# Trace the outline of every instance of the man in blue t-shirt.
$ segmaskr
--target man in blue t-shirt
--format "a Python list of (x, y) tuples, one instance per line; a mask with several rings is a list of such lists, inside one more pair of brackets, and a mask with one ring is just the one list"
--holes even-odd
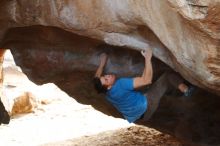
[(151, 84), (153, 75), (152, 63), (151, 62), (152, 54), (152, 50), (149, 48), (141, 52), (145, 59), (145, 67), (142, 76), (138, 77), (130, 78), (122, 78), (116, 79), (116, 76), (113, 74), (108, 74), (101, 76), (108, 57), (105, 53), (101, 54), (100, 59), (100, 64), (96, 72), (94, 80), (95, 89), (100, 93), (105, 93), (107, 99), (123, 116), (127, 121), (131, 123), (136, 121), (139, 119), (146, 121), (149, 119), (156, 110), (159, 104), (160, 99), (171, 85), (177, 88), (187, 96), (191, 93), (193, 88), (188, 87), (187, 85), (183, 83), (183, 79), (175, 73), (164, 73), (150, 88), (147, 92), (143, 94), (135, 89), (143, 86)]

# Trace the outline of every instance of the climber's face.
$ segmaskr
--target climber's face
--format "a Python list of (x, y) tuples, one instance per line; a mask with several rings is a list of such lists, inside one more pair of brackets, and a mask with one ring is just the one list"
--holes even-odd
[(114, 74), (109, 74), (107, 75), (101, 76), (100, 78), (102, 85), (108, 88), (108, 89), (112, 87), (111, 86), (115, 83), (116, 77)]

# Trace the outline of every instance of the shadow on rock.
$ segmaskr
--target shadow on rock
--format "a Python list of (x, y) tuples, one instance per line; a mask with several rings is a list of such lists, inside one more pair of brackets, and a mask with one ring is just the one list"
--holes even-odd
[(7, 111), (6, 111), (4, 106), (1, 100), (0, 101), (0, 125), (3, 124), (9, 124), (10, 120), (10, 117)]

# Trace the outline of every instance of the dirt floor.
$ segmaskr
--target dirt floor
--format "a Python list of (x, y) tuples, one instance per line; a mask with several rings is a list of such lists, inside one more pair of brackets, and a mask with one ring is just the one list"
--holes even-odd
[(175, 138), (169, 135), (161, 133), (153, 129), (141, 126), (131, 126), (131, 127), (120, 129), (119, 130), (103, 132), (96, 135), (88, 136), (84, 136), (79, 138), (53, 143), (46, 144), (41, 146), (184, 146), (184, 144), (179, 141)]

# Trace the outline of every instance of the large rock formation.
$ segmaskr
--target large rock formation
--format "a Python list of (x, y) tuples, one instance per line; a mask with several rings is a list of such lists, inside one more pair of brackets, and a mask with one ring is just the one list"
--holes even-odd
[[(153, 49), (154, 56), (164, 62), (190, 82), (220, 95), (220, 67), (219, 62), (220, 51), (219, 47), (220, 43), (220, 0), (109, 0), (91, 0), (87, 1), (77, 0), (54, 1), (44, 0), (33, 1), (25, 0), (1, 0), (0, 5), (0, 48), (10, 48), (12, 52), (16, 62), (28, 76), (32, 80), (40, 84), (49, 82), (53, 82), (67, 93), (75, 98), (78, 102), (91, 105), (97, 109), (107, 114), (120, 117), (111, 106), (104, 102), (104, 99), (92, 92), (91, 80), (98, 63), (98, 56), (100, 52), (104, 50), (108, 51), (110, 55), (105, 72), (116, 72), (120, 76), (131, 76), (141, 74), (143, 67), (143, 58), (138, 51), (145, 49), (149, 46)], [(190, 99), (170, 98), (164, 97), (158, 110), (152, 118), (147, 124), (185, 139), (189, 139), (196, 143), (201, 142), (208, 144), (219, 144), (219, 110), (219, 98), (215, 96), (202, 91), (199, 96)], [(158, 73), (167, 69), (164, 64), (159, 64), (154, 73)], [(99, 46), (104, 43), (117, 47)], [(154, 67), (158, 65), (158, 61), (154, 59)], [(81, 96), (73, 96), (78, 93)], [(114, 111), (112, 115), (109, 111)]]
[[(1, 47), (15, 49), (38, 49), (62, 50), (66, 49), (71, 50), (78, 50), (77, 46), (73, 46), (77, 40), (71, 33), (73, 33), (89, 37), (112, 45), (123, 46), (137, 50), (145, 49), (149, 44), (153, 50), (155, 56), (170, 66), (175, 70), (179, 72), (189, 81), (199, 86), (219, 94), (220, 90), (219, 44), (220, 8), (220, 4), (219, 0), (201, 0), (197, 1), (191, 0), (168, 0), (164, 1), (158, 0), (128, 0), (124, 1), (113, 0), (109, 1), (105, 0), (96, 0), (84, 1), (78, 0), (56, 1), (42, 0), (38, 1), (18, 0), (2, 0), (0, 3), (0, 16), (1, 22), (0, 41)], [(31, 51), (26, 51), (27, 56), (31, 55)], [(90, 49), (95, 46), (93, 42), (93, 45), (89, 45)], [(42, 58), (38, 58), (39, 63)], [(70, 32), (70, 33), (64, 32), (64, 30)], [(65, 35), (65, 39), (61, 38)], [(96, 44), (100, 43), (96, 40)], [(29, 57), (30, 61), (33, 58)]]

